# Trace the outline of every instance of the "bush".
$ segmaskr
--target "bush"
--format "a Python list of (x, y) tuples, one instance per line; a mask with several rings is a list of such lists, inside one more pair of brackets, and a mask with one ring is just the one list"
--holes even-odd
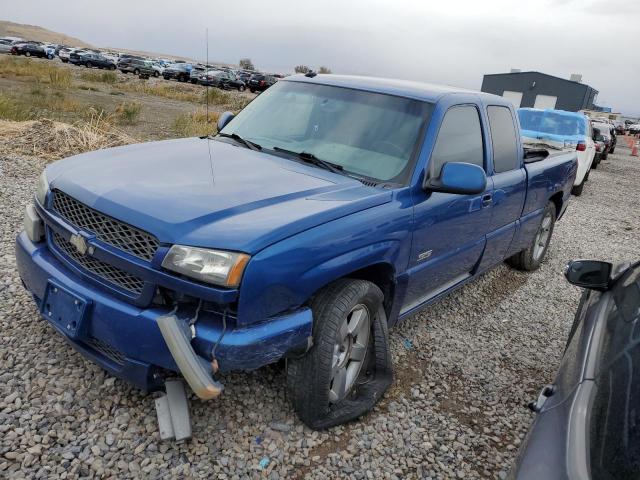
[(216, 112), (209, 112), (208, 118), (205, 110), (202, 109), (191, 113), (179, 115), (174, 121), (173, 128), (178, 135), (183, 137), (204, 136), (216, 133), (217, 129), (217, 122), (220, 114)]
[(142, 109), (142, 104), (137, 102), (123, 102), (117, 106), (114, 112), (114, 116), (117, 123), (124, 125), (132, 125), (136, 123)]

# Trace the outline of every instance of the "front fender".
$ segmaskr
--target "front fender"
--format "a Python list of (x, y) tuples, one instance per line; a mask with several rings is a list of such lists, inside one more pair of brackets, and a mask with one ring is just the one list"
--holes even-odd
[(238, 324), (245, 325), (266, 319), (303, 306), (313, 294), (329, 283), (363, 268), (378, 264), (388, 264), (394, 272), (403, 272), (406, 268), (410, 251), (412, 215), (409, 203), (395, 201), (359, 212), (310, 229), (270, 246), (252, 257), (245, 271), (240, 289), (238, 305)]

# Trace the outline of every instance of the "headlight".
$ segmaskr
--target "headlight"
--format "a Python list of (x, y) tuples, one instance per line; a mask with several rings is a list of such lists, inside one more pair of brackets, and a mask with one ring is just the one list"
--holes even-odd
[(173, 245), (162, 262), (162, 266), (167, 269), (204, 282), (229, 287), (237, 287), (240, 283), (243, 271), (250, 257), (242, 253), (213, 250), (187, 246)]
[(44, 206), (47, 193), (49, 189), (49, 184), (46, 175), (45, 171), (43, 171), (39, 178), (37, 183), (36, 196), (37, 201), (39, 202), (41, 206)]

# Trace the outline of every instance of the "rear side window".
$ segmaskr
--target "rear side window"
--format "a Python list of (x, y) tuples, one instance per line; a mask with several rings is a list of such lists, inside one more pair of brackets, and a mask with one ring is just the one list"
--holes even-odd
[(493, 160), (495, 173), (500, 173), (519, 168), (520, 164), (516, 138), (516, 132), (510, 109), (506, 107), (498, 106), (488, 106), (488, 113), (493, 150)]
[(478, 110), (475, 106), (469, 105), (453, 107), (447, 111), (440, 128), (430, 163), (430, 172), (432, 176), (438, 177), (444, 164), (450, 162), (462, 162), (474, 164), (484, 168), (484, 154), (482, 132)]

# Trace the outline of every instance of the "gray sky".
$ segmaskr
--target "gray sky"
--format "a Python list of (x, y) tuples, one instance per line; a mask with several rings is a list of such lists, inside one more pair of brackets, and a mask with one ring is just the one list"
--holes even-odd
[(625, 113), (640, 114), (640, 64), (637, 45), (640, 28), (640, 0), (462, 0), (433, 2), (428, 0), (327, 0), (311, 2), (302, 0), (245, 0), (234, 2), (194, 0), (167, 1), (131, 0), (43, 2), (35, 0), (5, 1), (0, 15), (2, 19), (37, 25), (77, 37), (98, 46), (109, 46), (204, 58), (205, 50), (205, 28), (209, 28), (209, 59), (236, 64), (240, 57), (250, 57), (257, 67), (272, 71), (291, 72), (294, 66), (301, 63), (311, 66), (327, 65), (336, 73), (362, 74), (450, 84), (473, 89), (480, 89), (483, 74), (505, 72), (512, 68), (536, 70), (566, 78), (572, 73), (582, 73), (584, 82), (600, 91), (597, 103)]

